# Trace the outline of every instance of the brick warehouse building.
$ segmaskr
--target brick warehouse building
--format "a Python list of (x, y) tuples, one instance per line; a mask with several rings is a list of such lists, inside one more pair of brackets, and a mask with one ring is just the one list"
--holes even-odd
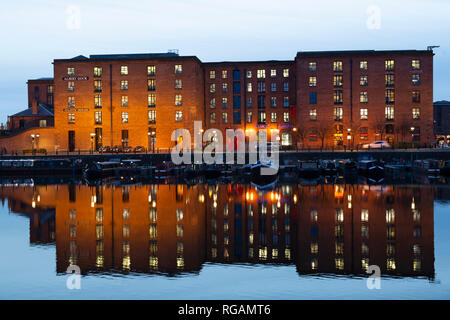
[(54, 79), (29, 80), (29, 109), (33, 104), (33, 100), (51, 106), (54, 113), (54, 126), (28, 128), (24, 131), (6, 130), (0, 139), (0, 147), (10, 151), (20, 151), (29, 147), (44, 148), (49, 152), (88, 150), (102, 146), (143, 146), (150, 149), (159, 148), (166, 150), (175, 144), (171, 140), (172, 131), (177, 128), (186, 128), (193, 134), (194, 120), (201, 121), (204, 129), (215, 128), (223, 131), (228, 128), (241, 129), (247, 132), (268, 129), (269, 139), (274, 129), (279, 131), (282, 147), (307, 147), (311, 148), (353, 146), (377, 140), (386, 140), (397, 145), (414, 142), (421, 145), (430, 145), (434, 142), (433, 127), (433, 50), (374, 51), (353, 51), (299, 52), (293, 61), (214, 62), (202, 63), (196, 56), (181, 56), (174, 52), (146, 54), (96, 55), (54, 60)]

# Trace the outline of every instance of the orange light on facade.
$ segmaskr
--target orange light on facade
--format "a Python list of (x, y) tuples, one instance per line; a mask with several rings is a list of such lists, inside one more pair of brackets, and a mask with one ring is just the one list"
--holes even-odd
[(298, 199), (297, 200), (297, 196), (295, 193), (293, 197), (294, 204), (296, 204)]

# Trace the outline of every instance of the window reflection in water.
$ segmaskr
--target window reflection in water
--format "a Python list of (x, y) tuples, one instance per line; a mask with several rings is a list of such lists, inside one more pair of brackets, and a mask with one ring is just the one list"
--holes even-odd
[(310, 186), (284, 185), (266, 193), (247, 185), (184, 186), (168, 185), (143, 185), (115, 187), (108, 186), (54, 185), (29, 188), (4, 187), (0, 192), (3, 198), (7, 198), (12, 212), (31, 212), (35, 220), (30, 225), (30, 242), (56, 244), (57, 272), (65, 272), (68, 265), (78, 264), (83, 271), (163, 273), (198, 272), (205, 263), (265, 263), (295, 265), (298, 274), (364, 274), (369, 265), (379, 265), (383, 275), (434, 277), (433, 190), (428, 187), (374, 187), (355, 185), (326, 185)]

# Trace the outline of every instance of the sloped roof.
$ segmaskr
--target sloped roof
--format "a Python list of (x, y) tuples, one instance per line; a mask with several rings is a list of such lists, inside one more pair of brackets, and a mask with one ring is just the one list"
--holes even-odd
[(25, 117), (44, 116), (54, 116), (54, 114), (49, 110), (48, 110), (46, 106), (42, 104), (39, 104), (38, 107), (38, 112), (37, 114), (33, 114), (32, 112), (32, 108), (28, 108), (24, 110), (13, 115), (11, 116), (14, 117)]

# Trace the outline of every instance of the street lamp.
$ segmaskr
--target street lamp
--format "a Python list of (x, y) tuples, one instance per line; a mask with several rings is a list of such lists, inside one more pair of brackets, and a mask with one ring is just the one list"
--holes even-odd
[(90, 133), (91, 145), (91, 153), (93, 153), (93, 146), (94, 138), (96, 134), (94, 133)]
[(30, 135), (31, 137), (32, 149), (31, 147), (32, 151), (32, 155), (34, 153), (34, 149), (35, 135), (33, 134)]
[(349, 150), (351, 146), (351, 138), (352, 140), (351, 132), (351, 128), (348, 128), (347, 131), (348, 131), (347, 136), (348, 144)]

